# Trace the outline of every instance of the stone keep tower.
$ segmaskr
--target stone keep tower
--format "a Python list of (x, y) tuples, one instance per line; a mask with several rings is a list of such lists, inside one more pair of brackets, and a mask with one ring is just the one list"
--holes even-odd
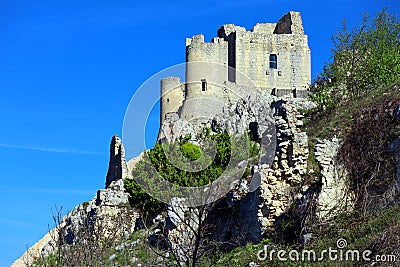
[[(310, 51), (307, 37), (304, 33), (301, 17), (299, 12), (289, 12), (276, 23), (257, 24), (251, 31), (246, 31), (246, 28), (236, 26), (232, 24), (222, 26), (218, 31), (218, 35), (228, 41), (229, 45), (229, 66), (239, 72), (243, 73), (253, 81), (257, 87), (268, 89), (285, 90), (304, 90), (308, 88), (311, 78)], [(229, 77), (229, 81), (241, 84), (241, 81), (236, 79), (234, 71)]]
[[(276, 23), (256, 24), (250, 32), (243, 27), (231, 24), (223, 25), (218, 31), (218, 37), (213, 38), (210, 43), (204, 41), (204, 37), (202, 34), (186, 39), (186, 80), (184, 84), (176, 77), (169, 77), (161, 81), (161, 124), (168, 113), (175, 112), (182, 118), (189, 120), (194, 117), (199, 116), (209, 117), (222, 111), (222, 107), (235, 99), (231, 92), (235, 90), (241, 91), (241, 95), (251, 87), (279, 96), (290, 94), (294, 97), (300, 97), (305, 94), (311, 81), (311, 58), (307, 35), (304, 34), (300, 12), (289, 12)], [(250, 85), (248, 79), (252, 81)]]

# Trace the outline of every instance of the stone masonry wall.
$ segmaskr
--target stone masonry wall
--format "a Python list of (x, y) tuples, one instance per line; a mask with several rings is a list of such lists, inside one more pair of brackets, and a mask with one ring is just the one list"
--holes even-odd
[(130, 176), (128, 170), (125, 159), (125, 151), (120, 138), (116, 135), (112, 137), (112, 138), (110, 146), (110, 156), (109, 165), (106, 177), (106, 189), (113, 181)]

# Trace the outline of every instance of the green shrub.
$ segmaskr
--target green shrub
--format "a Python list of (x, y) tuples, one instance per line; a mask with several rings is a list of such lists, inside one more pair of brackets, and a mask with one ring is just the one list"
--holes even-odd
[[(179, 141), (169, 144), (163, 144), (157, 143), (153, 149), (146, 151), (146, 156), (140, 161), (136, 165), (132, 173), (135, 180), (127, 179), (124, 180), (125, 188), (130, 195), (129, 199), (131, 205), (144, 211), (149, 212), (153, 212), (161, 210), (165, 207), (164, 204), (147, 194), (136, 181), (145, 181), (150, 184), (152, 189), (157, 188), (163, 183), (159, 180), (163, 178), (176, 185), (188, 187), (205, 185), (210, 183), (220, 177), (229, 163), (231, 158), (231, 152), (237, 153), (234, 156), (241, 159), (248, 159), (249, 155), (242, 152), (250, 150), (250, 154), (256, 155), (259, 151), (258, 146), (256, 143), (245, 149), (239, 146), (246, 145), (250, 145), (250, 142), (243, 144), (239, 142), (231, 144), (231, 139), (227, 132), (223, 132), (212, 135), (208, 134), (205, 138), (215, 143), (215, 148), (216, 154), (211, 164), (207, 164), (211, 159), (196, 145), (189, 142), (190, 137), (186, 137)], [(170, 162), (165, 154), (165, 151), (171, 152), (174, 156), (178, 147), (185, 158), (189, 160), (189, 164), (194, 164), (202, 170), (195, 172), (179, 168)]]
[(187, 142), (180, 145), (180, 149), (184, 157), (192, 161), (199, 160), (202, 154), (201, 150), (198, 146), (193, 144), (189, 142)]

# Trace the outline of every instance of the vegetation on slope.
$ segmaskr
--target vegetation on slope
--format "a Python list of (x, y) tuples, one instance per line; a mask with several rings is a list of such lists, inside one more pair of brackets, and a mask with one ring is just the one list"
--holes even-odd
[[(230, 266), (234, 267), (249, 266), (250, 261), (256, 266), (339, 266), (394, 266), (394, 259), (392, 255), (397, 255), (397, 263), (399, 259), (400, 252), (399, 248), (400, 238), (399, 234), (400, 226), (400, 205), (395, 205), (383, 210), (370, 213), (368, 217), (365, 217), (361, 214), (343, 215), (338, 217), (328, 224), (315, 225), (315, 230), (312, 242), (305, 246), (299, 243), (289, 246), (277, 243), (270, 239), (265, 239), (259, 244), (252, 244), (250, 243), (243, 247), (239, 247), (228, 253), (221, 256), (216, 266)], [(338, 251), (337, 242), (339, 239), (346, 240), (347, 246), (342, 250), (345, 254), (347, 250), (358, 250), (360, 253), (360, 260), (352, 259), (350, 256), (347, 261), (345, 255), (341, 261), (330, 261), (328, 254), (324, 254), (323, 260), (318, 261), (324, 250), (331, 248)], [(311, 256), (310, 261), (306, 256), (303, 260), (295, 261), (291, 261), (288, 256), (289, 252), (294, 250), (301, 254), (303, 250), (308, 251), (315, 251), (316, 261)], [(370, 256), (371, 260), (374, 259), (375, 255), (380, 255), (381, 259), (385, 258), (386, 262), (365, 262), (362, 258), (362, 253), (368, 250), (372, 252)], [(279, 250), (286, 251), (286, 255), (280, 255), (288, 260), (279, 260), (278, 255)], [(266, 247), (267, 255), (262, 252)], [(339, 257), (340, 253), (335, 254)]]
[(383, 208), (385, 204), (376, 203), (377, 199), (392, 187), (397, 178), (396, 169), (397, 163), (394, 150), (389, 146), (399, 134), (399, 118), (396, 114), (400, 100), (400, 21), (398, 17), (387, 13), (385, 9), (372, 18), (367, 14), (362, 15), (362, 23), (349, 30), (344, 20), (342, 28), (333, 37), (333, 55), (334, 61), (326, 65), (323, 72), (315, 81), (311, 98), (319, 104), (315, 110), (309, 111), (309, 119), (305, 125), (311, 141), (311, 148), (317, 138), (331, 138), (334, 134), (343, 140), (339, 153), (340, 159), (349, 173), (351, 188), (356, 191), (358, 208), (365, 210), (377, 208)]
[(399, 78), (400, 68), (400, 43), (399, 39), (400, 27), (399, 19), (397, 16), (387, 13), (385, 9), (372, 18), (367, 13), (362, 16), (362, 23), (351, 29), (348, 28), (345, 19), (342, 26), (332, 38), (333, 44), (333, 62), (327, 63), (324, 68), (323, 73), (316, 79), (313, 92), (312, 99), (317, 102), (319, 111), (324, 110), (336, 109), (363, 98), (382, 93), (382, 88), (393, 83)]

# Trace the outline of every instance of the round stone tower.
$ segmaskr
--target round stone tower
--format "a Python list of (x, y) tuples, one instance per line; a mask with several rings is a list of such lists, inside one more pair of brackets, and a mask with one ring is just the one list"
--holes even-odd
[(211, 43), (204, 43), (204, 35), (198, 35), (186, 40), (186, 90), (185, 101), (180, 114), (182, 118), (189, 120), (198, 116), (211, 116), (221, 111), (224, 104), (223, 100), (227, 98), (224, 95), (224, 82), (228, 80), (228, 43), (222, 38), (213, 38)]
[(165, 116), (167, 113), (178, 112), (179, 108), (181, 107), (184, 100), (184, 86), (181, 81), (179, 77), (168, 77), (161, 80), (160, 85), (161, 90), (160, 113), (160, 125), (162, 125), (165, 119)]

